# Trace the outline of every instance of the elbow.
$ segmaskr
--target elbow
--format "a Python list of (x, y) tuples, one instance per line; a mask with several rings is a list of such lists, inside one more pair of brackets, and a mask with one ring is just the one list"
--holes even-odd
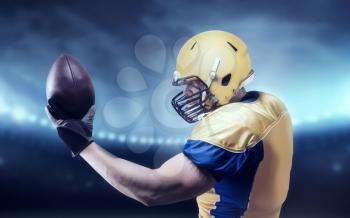
[(137, 197), (140, 203), (141, 202), (144, 206), (148, 207), (152, 207), (167, 204), (167, 199), (165, 198), (165, 194), (167, 195), (168, 193), (161, 189), (161, 186), (156, 185), (158, 186), (153, 186), (153, 188), (149, 188), (148, 190), (139, 191)]
[(161, 205), (161, 202), (155, 197), (153, 197), (149, 195), (145, 196), (139, 197), (138, 201), (144, 205), (146, 207), (152, 207), (156, 206)]
[(153, 201), (143, 199), (143, 200), (138, 201), (141, 203), (146, 207), (151, 207), (155, 206), (154, 202), (151, 202)]
[(144, 206), (149, 207), (164, 205), (177, 202), (183, 199), (183, 195), (180, 192), (182, 185), (170, 186), (166, 185), (165, 187), (163, 183), (159, 183), (146, 191), (138, 192), (138, 196), (139, 202), (141, 202)]
[(161, 199), (162, 198), (160, 190), (160, 185), (157, 181), (151, 184), (143, 184), (131, 185), (129, 184), (134, 184), (133, 183), (128, 176), (124, 175), (124, 176), (116, 173), (112, 170), (108, 170), (107, 176), (109, 182), (116, 190), (120, 191), (127, 196), (143, 204), (144, 206), (149, 207), (157, 206), (162, 204)]
[(137, 196), (138, 201), (147, 207), (152, 207), (166, 204), (165, 194), (168, 194), (168, 192), (165, 192), (164, 188), (163, 188), (161, 183), (157, 181), (156, 181), (149, 185), (148, 185), (142, 188), (142, 191), (138, 190), (137, 193), (133, 193)]

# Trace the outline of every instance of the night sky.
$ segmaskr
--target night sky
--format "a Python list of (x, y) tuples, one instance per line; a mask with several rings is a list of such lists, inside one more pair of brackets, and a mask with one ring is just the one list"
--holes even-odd
[[(180, 46), (188, 37), (203, 31), (216, 29), (233, 32), (242, 38), (247, 44), (250, 50), (253, 68), (256, 72), (256, 80), (248, 88), (272, 93), (285, 101), (291, 112), (296, 125), (305, 121), (318, 119), (322, 116), (343, 114), (350, 106), (350, 98), (348, 93), (350, 45), (349, 2), (317, 0), (306, 1), (227, 1), (216, 1), (55, 1), (1, 1), (0, 14), (0, 100), (7, 105), (25, 107), (25, 111), (39, 117), (45, 116), (42, 109), (45, 104), (45, 83), (48, 70), (55, 59), (62, 53), (70, 53), (78, 58), (92, 74), (97, 93), (97, 110), (96, 127), (102, 131), (121, 131), (128, 132), (130, 128), (142, 126), (155, 126), (156, 131), (161, 128), (161, 135), (168, 134), (175, 129), (179, 135), (185, 136), (190, 129), (174, 112), (168, 103), (175, 92), (168, 82), (175, 67), (175, 57)], [(157, 102), (162, 102), (153, 107), (152, 98)], [(137, 115), (144, 115), (142, 119), (138, 119)]]

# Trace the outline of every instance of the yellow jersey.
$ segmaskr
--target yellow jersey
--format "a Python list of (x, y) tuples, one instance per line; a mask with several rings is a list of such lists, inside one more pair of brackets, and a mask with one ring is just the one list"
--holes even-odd
[(288, 193), (293, 151), (292, 127), (290, 115), (285, 105), (276, 97), (268, 93), (253, 91), (248, 93), (241, 101), (225, 105), (207, 114), (198, 122), (184, 147), (183, 153), (195, 164), (208, 170), (217, 181), (214, 187), (205, 193), (197, 197), (199, 212), (199, 217), (204, 218), (214, 217), (219, 218), (233, 217), (266, 218), (272, 218), (279, 217), (280, 211)]

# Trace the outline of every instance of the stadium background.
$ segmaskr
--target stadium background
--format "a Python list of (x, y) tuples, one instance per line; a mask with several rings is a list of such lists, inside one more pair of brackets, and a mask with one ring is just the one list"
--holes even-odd
[(72, 159), (46, 118), (43, 109), (46, 103), (45, 84), (47, 73), (54, 60), (62, 53), (71, 53), (83, 63), (92, 75), (97, 95), (97, 111), (94, 134), (97, 142), (116, 155), (150, 167), (157, 167), (168, 158), (179, 152), (191, 128), (178, 118), (169, 105), (169, 100), (176, 91), (168, 86), (175, 64), (175, 55), (182, 42), (188, 37), (199, 32), (212, 29), (220, 29), (236, 33), (248, 44), (257, 78), (247, 89), (270, 92), (283, 100), (289, 108), (293, 118), (295, 148), (290, 190), (288, 198), (280, 217), (348, 217), (349, 212), (350, 176), (349, 164), (350, 150), (350, 97), (349, 92), (350, 72), (350, 36), (349, 13), (350, 5), (348, 1), (313, 0), (309, 1), (173, 1), (43, 1), (2, 0), (0, 6), (0, 217), (196, 217), (197, 210), (194, 200), (166, 206), (147, 208), (132, 200), (126, 198), (112, 188), (79, 158)]

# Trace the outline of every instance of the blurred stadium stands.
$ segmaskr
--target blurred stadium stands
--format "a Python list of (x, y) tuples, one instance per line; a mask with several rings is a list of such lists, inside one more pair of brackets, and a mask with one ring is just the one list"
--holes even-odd
[[(105, 182), (80, 158), (71, 158), (69, 153), (57, 138), (55, 132), (47, 126), (39, 126), (32, 124), (33, 128), (24, 127), (20, 124), (5, 124), (0, 127), (0, 217), (119, 217), (196, 217), (197, 209), (194, 200), (172, 205), (147, 208), (138, 203), (123, 196)], [(334, 127), (326, 121), (307, 124), (296, 128), (294, 138), (295, 142), (294, 159), (289, 196), (282, 212), (282, 217), (348, 217), (350, 210), (348, 203), (350, 176), (350, 171), (347, 167), (350, 161), (350, 125), (345, 121)], [(118, 156), (154, 168), (154, 155), (160, 145), (153, 145), (145, 153), (136, 153), (130, 150), (126, 144), (117, 143), (106, 138), (97, 140), (110, 151)], [(164, 160), (177, 153), (179, 149), (173, 149), (170, 145), (166, 153), (162, 153)]]

